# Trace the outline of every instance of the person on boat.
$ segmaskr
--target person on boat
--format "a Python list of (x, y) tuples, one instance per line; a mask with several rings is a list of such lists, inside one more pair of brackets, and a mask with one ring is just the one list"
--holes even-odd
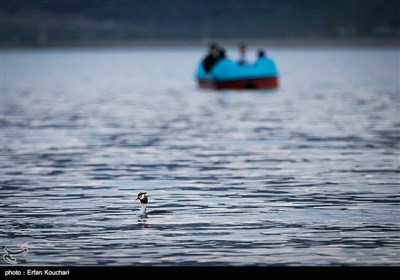
[(227, 58), (226, 54), (226, 50), (224, 48), (220, 48), (219, 51), (218, 59), (221, 60)]
[(213, 69), (213, 75), (216, 76), (220, 75), (222, 73), (227, 73), (231, 71), (233, 69), (231, 68), (236, 68), (238, 67), (237, 62), (229, 58), (228, 58), (226, 50), (220, 46), (218, 60), (214, 68)]
[(254, 63), (254, 65), (258, 65), (261, 61), (265, 61), (265, 59), (269, 59), (268, 58), (265, 51), (263, 49), (259, 49), (257, 53), (257, 59)]
[(268, 56), (266, 52), (262, 49), (259, 49), (257, 53), (257, 58), (255, 62), (254, 61), (254, 65), (257, 69), (257, 67), (261, 67), (269, 69), (276, 69), (276, 65), (273, 59)]
[(204, 58), (203, 63), (203, 67), (206, 72), (210, 72), (218, 60), (219, 58), (219, 53), (220, 49), (218, 45), (215, 43), (210, 43), (208, 47), (208, 53), (206, 57)]
[(259, 49), (257, 55), (258, 59), (263, 58), (267, 57), (266, 56), (266, 54), (264, 50), (263, 49)]
[(238, 61), (240, 65), (245, 65), (250, 63), (248, 58), (247, 55), (247, 48), (248, 48), (246, 43), (245, 42), (241, 42), (239, 45), (239, 59)]

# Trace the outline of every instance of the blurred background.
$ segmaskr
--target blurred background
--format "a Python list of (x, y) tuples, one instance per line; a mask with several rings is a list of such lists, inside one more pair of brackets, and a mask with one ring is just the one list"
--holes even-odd
[(121, 45), (144, 43), (202, 43), (209, 40), (268, 40), (272, 42), (289, 43), (341, 42), (374, 42), (398, 44), (400, 15), (399, 17), (399, 0), (278, 0), (194, 0), (190, 1), (180, 0), (118, 0), (114, 1), (104, 0), (87, 0), (75, 1), (43, 0), (38, 1), (16, 0), (1, 0), (1, 46), (101, 45)]

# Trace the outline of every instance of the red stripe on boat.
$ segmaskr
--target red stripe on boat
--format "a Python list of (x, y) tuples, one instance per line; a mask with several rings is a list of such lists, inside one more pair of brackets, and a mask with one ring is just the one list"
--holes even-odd
[(216, 81), (198, 80), (199, 87), (203, 88), (224, 89), (273, 89), (278, 87), (279, 85), (278, 77), (264, 77), (262, 78), (257, 78), (237, 80), (221, 81)]

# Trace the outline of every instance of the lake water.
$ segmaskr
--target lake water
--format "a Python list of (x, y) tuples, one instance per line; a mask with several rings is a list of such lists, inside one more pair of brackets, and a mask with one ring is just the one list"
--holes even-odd
[[(267, 48), (268, 54), (275, 59), (280, 73), (279, 90), (243, 91), (219, 91), (199, 89), (194, 78), (197, 63), (206, 51), (202, 48), (1, 50), (1, 222), (0, 245), (16, 251), (26, 242), (30, 248), (27, 255), (16, 256), (17, 264), (30, 265), (290, 265), (400, 265), (400, 137), (399, 48)], [(139, 216), (140, 203), (135, 198), (140, 191), (149, 193), (148, 210), (162, 209), (172, 211), (170, 215)], [(237, 56), (236, 49), (228, 49), (228, 56)], [(0, 265), (9, 265), (1, 258)]]

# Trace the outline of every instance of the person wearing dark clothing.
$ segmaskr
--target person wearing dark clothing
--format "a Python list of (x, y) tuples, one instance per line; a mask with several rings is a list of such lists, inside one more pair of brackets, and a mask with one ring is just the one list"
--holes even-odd
[(261, 58), (266, 57), (265, 51), (261, 49), (258, 51), (258, 58)]
[(214, 43), (210, 43), (209, 46), (208, 55), (204, 58), (203, 63), (203, 67), (206, 72), (210, 72), (212, 68), (218, 60), (219, 58), (219, 49), (218, 45)]
[(226, 52), (224, 48), (220, 48), (219, 53), (219, 57), (217, 58), (222, 59), (223, 59), (227, 57), (226, 54)]

